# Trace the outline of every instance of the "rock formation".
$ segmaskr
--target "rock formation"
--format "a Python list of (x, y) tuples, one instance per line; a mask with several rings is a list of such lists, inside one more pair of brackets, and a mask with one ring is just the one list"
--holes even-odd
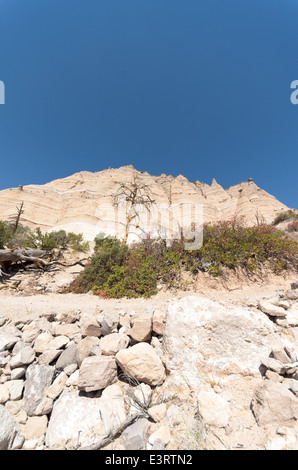
[[(121, 183), (129, 182), (136, 178), (141, 188), (145, 186), (149, 187), (152, 197), (156, 204), (152, 206), (152, 214), (155, 210), (156, 220), (150, 219), (150, 230), (159, 236), (166, 225), (168, 234), (178, 232), (184, 217), (189, 221), (192, 207), (202, 207), (203, 212), (194, 216), (203, 218), (204, 223), (228, 219), (235, 216), (244, 217), (246, 223), (251, 225), (261, 222), (271, 223), (277, 213), (288, 209), (285, 205), (256, 185), (251, 178), (225, 190), (214, 178), (211, 185), (196, 181), (191, 182), (182, 175), (176, 176), (162, 174), (154, 177), (147, 172), (139, 172), (131, 165), (95, 172), (83, 171), (62, 179), (58, 179), (43, 185), (29, 185), (16, 188), (7, 189), (0, 191), (0, 220), (5, 220), (14, 215), (18, 204), (24, 202), (24, 211), (21, 222), (34, 228), (39, 226), (43, 231), (64, 229), (69, 232), (83, 233), (86, 240), (93, 240), (96, 235), (101, 232), (121, 237), (123, 229), (123, 209), (113, 206), (113, 199)], [(138, 233), (137, 237), (145, 234), (137, 227), (141, 225), (136, 219), (132, 232)]]

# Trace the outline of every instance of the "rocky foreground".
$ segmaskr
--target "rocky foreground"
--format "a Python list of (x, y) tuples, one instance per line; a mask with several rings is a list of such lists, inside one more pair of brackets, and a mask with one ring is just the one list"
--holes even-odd
[(187, 295), (158, 303), (151, 299), (134, 304), (138, 307), (133, 309), (129, 303), (99, 303), (89, 310), (67, 304), (67, 296), (59, 295), (60, 303), (64, 302), (64, 309), (48, 308), (32, 314), (11, 317), (2, 305), (0, 323), (0, 449), (123, 449), (127, 450), (152, 449), (286, 449), (298, 449), (298, 283), (293, 283), (273, 296), (239, 302), (216, 301), (201, 295)]

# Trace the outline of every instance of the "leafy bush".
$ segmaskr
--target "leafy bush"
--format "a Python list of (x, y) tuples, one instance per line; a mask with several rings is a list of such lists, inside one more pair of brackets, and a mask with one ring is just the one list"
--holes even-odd
[(76, 293), (85, 293), (92, 289), (95, 286), (102, 287), (108, 279), (108, 278), (113, 272), (113, 267), (120, 266), (123, 264), (128, 248), (126, 245), (122, 247), (120, 241), (114, 238), (112, 239), (107, 238), (103, 240), (102, 239), (100, 244), (97, 248), (89, 263), (85, 267), (84, 271), (76, 278), (70, 286), (69, 290)]
[(26, 248), (32, 248), (50, 251), (56, 248), (60, 248), (64, 249), (68, 247), (75, 251), (80, 251), (84, 252), (89, 250), (89, 242), (84, 242), (82, 234), (67, 233), (63, 230), (50, 232), (43, 234), (39, 227), (33, 231), (28, 227), (18, 224), (17, 230), (14, 233), (14, 224), (6, 221), (0, 221), (0, 246), (1, 250), (5, 245), (9, 248), (19, 247)]
[(11, 238), (12, 236), (12, 228), (10, 223), (4, 221), (0, 221), (0, 249), (3, 249), (7, 244)]
[(196, 255), (203, 258), (211, 263), (209, 271), (214, 274), (220, 275), (223, 267), (234, 269), (238, 267), (243, 267), (250, 271), (255, 271), (258, 266), (267, 262), (275, 272), (287, 267), (287, 262), (292, 262), (295, 258), (297, 264), (298, 245), (288, 238), (283, 232), (276, 229), (269, 225), (261, 225), (252, 227), (234, 226), (229, 223), (224, 222), (211, 226), (206, 226), (204, 232), (204, 241), (203, 246)]
[(214, 277), (222, 275), (224, 268), (234, 270), (239, 267), (244, 268), (249, 272), (253, 272), (266, 263), (275, 273), (292, 266), (298, 269), (298, 243), (292, 240), (283, 232), (270, 225), (262, 225), (251, 227), (245, 227), (239, 223), (233, 221), (204, 225), (204, 245), (198, 250), (185, 250), (183, 240), (176, 240), (168, 247), (163, 240), (147, 240), (131, 246), (121, 246), (121, 242), (114, 238), (97, 238), (94, 255), (89, 263), (70, 287), (71, 291), (80, 293), (91, 290), (96, 294), (106, 298), (135, 297), (148, 297), (156, 293), (158, 280), (162, 282), (169, 287), (182, 287), (182, 273), (187, 272), (195, 274), (199, 271), (206, 271)]

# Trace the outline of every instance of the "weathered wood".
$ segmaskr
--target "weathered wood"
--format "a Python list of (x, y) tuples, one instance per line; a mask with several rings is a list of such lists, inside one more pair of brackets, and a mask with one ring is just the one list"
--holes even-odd
[[(47, 250), (29, 249), (24, 249), (16, 248), (11, 250), (9, 249), (0, 249), (0, 266), (4, 267), (10, 266), (14, 263), (23, 262), (32, 262), (38, 268), (48, 269), (47, 268), (57, 264), (62, 266), (69, 267), (79, 264), (84, 267), (83, 261), (87, 261), (88, 258), (85, 258), (74, 263), (70, 264), (63, 263), (57, 260), (49, 262), (42, 258), (48, 254)], [(7, 276), (0, 268), (0, 277), (4, 275)]]
[(48, 263), (40, 257), (46, 255), (46, 251), (42, 250), (37, 250), (17, 249), (19, 248), (11, 250), (7, 249), (0, 250), (0, 265), (6, 265), (6, 264), (10, 265), (17, 262), (22, 261), (26, 262), (29, 261), (34, 263), (36, 267), (40, 267)]

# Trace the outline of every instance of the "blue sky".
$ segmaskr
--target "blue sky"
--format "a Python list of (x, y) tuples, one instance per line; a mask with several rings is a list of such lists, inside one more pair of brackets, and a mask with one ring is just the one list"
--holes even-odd
[(40, 184), (84, 170), (95, 171), (132, 164), (139, 170), (155, 174), (184, 174), (188, 179), (211, 183), (213, 177), (225, 188), (252, 177), (258, 185), (291, 207), (297, 207), (298, 106), (291, 103), (291, 82), (298, 79), (298, 0), (0, 0), (0, 79), (5, 85), (5, 105), (0, 105), (0, 189), (29, 184)]

